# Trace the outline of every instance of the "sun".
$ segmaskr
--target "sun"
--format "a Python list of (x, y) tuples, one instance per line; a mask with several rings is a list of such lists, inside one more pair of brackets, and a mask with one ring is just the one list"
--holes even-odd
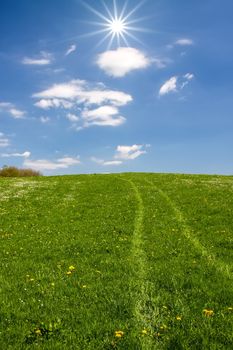
[(123, 45), (129, 46), (129, 38), (137, 41), (144, 44), (132, 33), (136, 31), (141, 32), (146, 31), (145, 28), (141, 28), (133, 25), (137, 22), (142, 21), (142, 18), (133, 18), (134, 13), (142, 6), (145, 0), (138, 3), (134, 8), (127, 12), (127, 0), (124, 4), (122, 9), (119, 9), (117, 5), (117, 0), (112, 0), (112, 9), (109, 8), (103, 0), (102, 0), (103, 8), (103, 13), (90, 6), (87, 2), (83, 3), (86, 8), (99, 17), (103, 21), (99, 22), (93, 21), (94, 22), (89, 22), (89, 24), (98, 26), (103, 28), (89, 33), (83, 36), (88, 36), (99, 35), (104, 34), (103, 38), (99, 41), (97, 46), (108, 40), (108, 48), (115, 44), (119, 47)]
[(126, 26), (124, 21), (120, 19), (114, 19), (114, 21), (113, 19), (109, 25), (110, 31), (111, 29), (112, 34), (117, 35), (122, 35), (126, 30)]

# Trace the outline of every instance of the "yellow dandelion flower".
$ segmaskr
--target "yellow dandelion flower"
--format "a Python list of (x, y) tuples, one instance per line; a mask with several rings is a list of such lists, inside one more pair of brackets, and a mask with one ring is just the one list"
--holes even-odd
[(73, 273), (71, 271), (67, 271), (66, 274), (67, 275), (71, 275)]
[(143, 328), (142, 333), (144, 335), (148, 334), (148, 332), (145, 328), (144, 330)]
[(167, 328), (167, 326), (165, 325), (163, 325), (161, 326), (160, 327), (161, 330), (166, 330)]
[(75, 269), (76, 268), (72, 265), (70, 266), (69, 267), (69, 271), (74, 271)]
[(181, 321), (182, 319), (182, 317), (180, 316), (176, 316), (176, 320)]
[(115, 337), (120, 338), (122, 338), (124, 334), (124, 332), (122, 331), (115, 331)]
[(210, 317), (213, 316), (214, 312), (213, 310), (209, 309), (204, 309), (203, 312), (206, 317)]
[(35, 332), (35, 334), (39, 336), (42, 335), (41, 330), (40, 329), (36, 329)]

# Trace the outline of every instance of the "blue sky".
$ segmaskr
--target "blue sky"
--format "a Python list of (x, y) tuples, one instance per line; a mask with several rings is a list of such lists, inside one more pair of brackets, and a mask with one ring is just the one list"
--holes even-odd
[(232, 0), (197, 0), (193, 1), (179, 0), (149, 0), (142, 2), (134, 0), (122, 1), (102, 0), (48, 0), (1, 0), (0, 13), (0, 167), (6, 164), (37, 169), (47, 175), (81, 173), (139, 171), (144, 172), (160, 172), (232, 174), (233, 170), (233, 68), (232, 22), (233, 4)]

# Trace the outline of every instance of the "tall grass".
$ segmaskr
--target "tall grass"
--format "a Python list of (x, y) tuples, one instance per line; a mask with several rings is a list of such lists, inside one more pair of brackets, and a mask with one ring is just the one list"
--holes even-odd
[(30, 169), (20, 169), (16, 167), (12, 166), (5, 166), (1, 169), (0, 170), (0, 176), (5, 177), (27, 177), (42, 176), (42, 174), (38, 171), (37, 171)]

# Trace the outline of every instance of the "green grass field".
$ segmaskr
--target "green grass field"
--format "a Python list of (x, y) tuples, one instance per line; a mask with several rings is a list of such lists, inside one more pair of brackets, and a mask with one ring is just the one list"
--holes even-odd
[(146, 349), (232, 349), (233, 339), (233, 274), (233, 177), (153, 174), (121, 174), (115, 175), (88, 175), (11, 179), (0, 179), (0, 349), (70, 349), (93, 350), (122, 349), (129, 350)]

